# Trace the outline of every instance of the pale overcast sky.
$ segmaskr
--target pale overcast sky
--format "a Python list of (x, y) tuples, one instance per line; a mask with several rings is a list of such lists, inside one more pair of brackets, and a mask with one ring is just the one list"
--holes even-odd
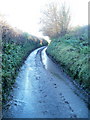
[[(37, 23), (39, 23), (40, 15), (41, 15), (40, 12), (43, 8), (44, 5), (48, 2), (50, 2), (50, 0), (0, 0), (0, 13), (5, 15), (5, 17), (9, 24), (10, 24), (14, 27), (16, 27), (22, 30), (37, 36), (41, 36), (40, 32), (39, 34), (39, 29), (40, 25)], [(78, 25), (84, 25), (88, 24), (88, 1), (90, 0), (58, 0), (59, 4), (60, 3), (62, 2), (60, 1), (65, 1), (68, 6), (70, 6), (71, 13), (72, 17), (72, 22), (71, 22), (73, 26)], [(56, 0), (54, 0), (56, 1), (58, 1)]]

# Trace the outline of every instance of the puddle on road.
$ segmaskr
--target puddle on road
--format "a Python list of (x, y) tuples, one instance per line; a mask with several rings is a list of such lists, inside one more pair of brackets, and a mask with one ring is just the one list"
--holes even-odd
[(53, 62), (52, 61), (46, 54), (46, 49), (48, 48), (45, 48), (42, 52), (42, 61), (45, 67), (45, 69), (46, 69), (52, 73), (57, 75), (61, 74), (59, 72), (59, 70), (55, 63)]
[[(46, 70), (47, 70), (55, 76), (62, 80), (63, 80), (67, 79), (65, 80), (69, 79), (65, 77), (67, 76), (63, 73), (63, 69), (61, 69), (58, 67), (59, 66), (55, 64), (46, 54), (46, 49), (48, 48), (45, 48), (42, 52), (42, 61), (44, 65)], [(65, 78), (63, 76), (64, 74)]]

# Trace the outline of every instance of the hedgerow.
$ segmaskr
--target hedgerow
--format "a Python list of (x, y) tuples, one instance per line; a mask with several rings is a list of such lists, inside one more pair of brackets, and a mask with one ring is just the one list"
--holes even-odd
[(8, 97), (10, 94), (10, 92), (15, 82), (15, 79), (17, 75), (21, 65), (22, 65), (23, 62), (30, 53), (33, 50), (39, 47), (47, 45), (47, 42), (45, 40), (37, 38), (37, 37), (27, 34), (29, 33), (24, 33), (20, 31), (15, 29), (15, 30), (10, 26), (6, 24), (3, 24), (2, 27), (2, 92), (3, 104), (7, 101)]
[(78, 31), (78, 29), (72, 32), (72, 30), (70, 33), (65, 35), (65, 36), (54, 39), (53, 39), (48, 47), (47, 52), (49, 55), (61, 65), (65, 68), (66, 72), (75, 80), (86, 89), (90, 89), (90, 82), (89, 65), (88, 66), (90, 58), (89, 54), (90, 52), (90, 47), (88, 43), (88, 31), (87, 27), (81, 27)]

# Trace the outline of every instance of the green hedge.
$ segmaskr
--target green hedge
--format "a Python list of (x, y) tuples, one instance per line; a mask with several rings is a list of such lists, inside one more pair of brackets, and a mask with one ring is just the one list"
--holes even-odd
[(3, 104), (7, 99), (7, 98), (9, 95), (10, 91), (12, 87), (15, 82), (15, 79), (18, 73), (18, 71), (23, 62), (30, 52), (36, 48), (43, 46), (38, 43), (35, 44), (27, 43), (26, 44), (22, 46), (23, 45), (18, 45), (9, 43), (5, 43), (7, 44), (4, 44), (3, 48), (2, 61), (2, 80), (3, 84), (2, 85), (3, 89), (2, 93), (3, 91)]
[(90, 47), (88, 44), (88, 41), (87, 36), (84, 32), (83, 37), (83, 39), (80, 38), (82, 38), (81, 36), (83, 35), (79, 36), (70, 34), (68, 34), (60, 38), (54, 39), (52, 41), (48, 47), (47, 52), (51, 57), (52, 55), (52, 58), (65, 68), (66, 72), (74, 79), (78, 81), (85, 89), (90, 89), (90, 80), (89, 67), (88, 63), (90, 58), (89, 59)]
[(16, 30), (12, 30), (14, 29), (9, 26), (10, 25), (4, 24), (2, 28), (2, 48), (3, 46), (2, 53), (2, 91), (3, 105), (9, 98), (10, 92), (15, 82), (15, 79), (18, 73), (20, 67), (26, 58), (30, 53), (30, 52), (39, 47), (48, 45), (48, 42), (46, 40), (37, 38), (37, 37), (27, 34), (29, 33), (24, 33), (20, 31), (20, 32)]

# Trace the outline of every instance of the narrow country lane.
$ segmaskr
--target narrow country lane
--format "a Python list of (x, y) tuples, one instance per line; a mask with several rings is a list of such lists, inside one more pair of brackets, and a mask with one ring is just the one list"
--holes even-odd
[(10, 105), (9, 109), (3, 110), (3, 117), (6, 118), (88, 118), (88, 109), (86, 103), (76, 94), (74, 92), (70, 87), (63, 79), (66, 77), (64, 76), (62, 80), (62, 73), (60, 73), (61, 77), (61, 78), (56, 76), (46, 69), (45, 69), (41, 59), (41, 51), (42, 51), (44, 47), (42, 47), (32, 52), (27, 59), (21, 69), (16, 81), (15, 87), (13, 91), (13, 99), (14, 100), (10, 101)]

